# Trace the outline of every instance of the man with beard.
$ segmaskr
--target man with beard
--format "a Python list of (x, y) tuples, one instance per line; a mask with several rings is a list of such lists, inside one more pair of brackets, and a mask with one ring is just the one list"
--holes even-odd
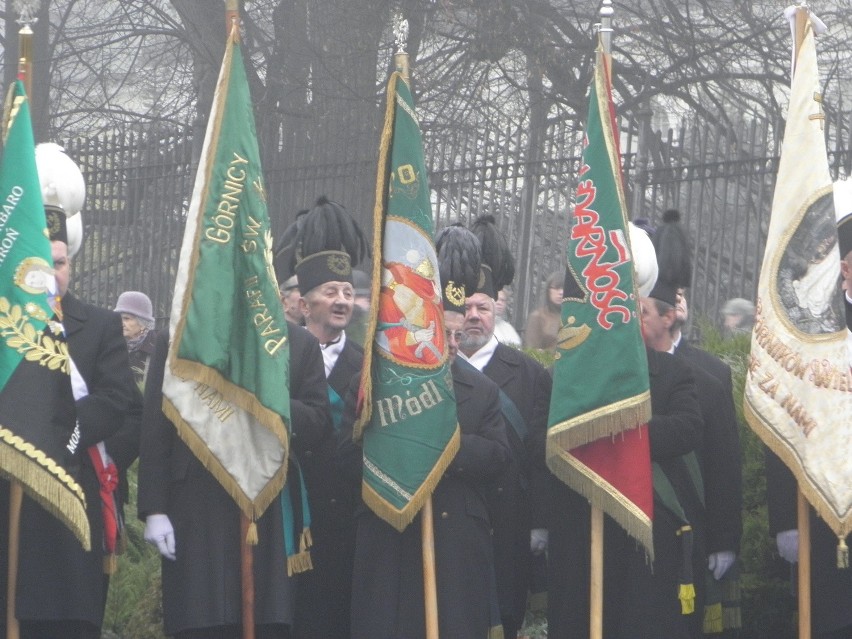
[(509, 466), (499, 479), (495, 494), (494, 535), (496, 577), (504, 636), (513, 638), (524, 621), (534, 553), (541, 556), (547, 550), (546, 508), (544, 503), (548, 473), (545, 464), (545, 445), (552, 381), (546, 370), (537, 362), (519, 350), (500, 343), (494, 335), (496, 317), (495, 300), (498, 291), (514, 278), (514, 262), (505, 239), (497, 228), (493, 216), (476, 219), (471, 229), (479, 239), (482, 251), (482, 269), (478, 288), (465, 301), (464, 333), (460, 346), (460, 355), (500, 387), (503, 412), (510, 426), (507, 430), (511, 453)]

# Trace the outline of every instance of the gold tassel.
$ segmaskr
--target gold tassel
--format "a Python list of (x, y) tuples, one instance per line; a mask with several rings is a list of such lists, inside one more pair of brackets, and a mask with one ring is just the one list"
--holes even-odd
[(837, 556), (837, 565), (838, 569), (849, 569), (849, 551), (844, 538), (838, 537)]
[(114, 554), (108, 554), (103, 557), (103, 570), (104, 574), (108, 575), (112, 575), (116, 573), (118, 567), (117, 556)]
[(287, 558), (287, 572), (288, 576), (308, 571), (313, 569), (312, 563), (309, 551), (303, 551)]
[(310, 528), (304, 528), (300, 536), (300, 553), (306, 552), (309, 548), (313, 546), (312, 537), (311, 533)]
[(246, 540), (246, 544), (252, 546), (257, 546), (259, 541), (258, 538), (258, 534), (256, 522), (253, 519), (248, 526)]
[(694, 585), (691, 583), (687, 584), (680, 584), (678, 598), (680, 599), (682, 610), (682, 614), (685, 615), (694, 613), (695, 609), (695, 597), (696, 595)]
[(705, 606), (704, 611), (703, 630), (704, 634), (708, 634), (721, 633), (724, 629), (722, 603), (717, 603)]
[(505, 639), (503, 627), (502, 625), (498, 625), (490, 627), (488, 635), (488, 639)]

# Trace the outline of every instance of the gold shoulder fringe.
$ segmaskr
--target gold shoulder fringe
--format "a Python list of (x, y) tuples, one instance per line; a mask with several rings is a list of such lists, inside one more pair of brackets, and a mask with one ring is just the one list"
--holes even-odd
[(445, 449), (436, 462), (433, 468), (419, 488), (402, 510), (398, 510), (390, 504), (365, 482), (362, 482), (362, 497), (367, 505), (382, 519), (401, 533), (413, 521), (427, 499), (432, 493), (458, 451), (460, 446), (460, 429), (457, 423), (456, 428)]
[(86, 500), (82, 489), (64, 469), (42, 452), (8, 429), (0, 426), (0, 474), (12, 481), (18, 481), (29, 496), (64, 524), (80, 542), (85, 551), (91, 550), (89, 522), (86, 513)]

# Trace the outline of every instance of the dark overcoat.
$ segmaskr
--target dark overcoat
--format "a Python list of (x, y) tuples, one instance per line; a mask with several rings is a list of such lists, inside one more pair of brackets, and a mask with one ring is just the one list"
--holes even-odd
[(546, 370), (536, 361), (517, 349), (499, 343), (487, 365), (482, 370), (514, 403), (523, 419), (527, 432), (523, 442), (513, 427), (507, 423), (507, 433), (512, 454), (506, 470), (498, 480), (493, 500), (495, 561), (498, 595), (504, 627), (510, 634), (517, 631), (523, 623), (531, 573), (530, 529), (547, 527), (545, 497), (549, 473), (545, 465), (545, 447), (552, 380)]
[[(687, 639), (700, 632), (702, 604), (700, 585), (706, 563), (699, 533), (692, 563), (699, 595), (693, 615), (682, 615), (677, 594), (683, 553), (677, 530), (681, 525), (654, 495), (654, 561), (652, 569), (642, 548), (607, 516), (604, 527), (604, 619), (603, 636), (613, 639)], [(551, 522), (549, 528), (548, 612), (549, 638), (570, 639), (589, 636), (590, 512), (588, 502), (553, 476), (550, 483)], [(701, 443), (702, 425), (693, 377), (687, 365), (669, 354), (648, 351), (652, 415), (648, 426), (652, 460), (661, 464), (669, 475), (689, 517), (697, 518), (695, 498), (690, 495), (691, 481), (677, 463), (681, 456), (697, 448)]]
[[(296, 611), (293, 635), (295, 639), (325, 639), (329, 637), (345, 639), (349, 636), (351, 588), (355, 541), (354, 511), (358, 496), (358, 487), (347, 481), (337, 472), (335, 458), (337, 443), (336, 433), (330, 432), (317, 446), (305, 451), (300, 460), (308, 491), (311, 514), (311, 528), (314, 546), (311, 551), (313, 569), (299, 575), (296, 602)], [(337, 410), (342, 414), (342, 405), (351, 382), (360, 373), (363, 361), (363, 349), (347, 335), (346, 342), (328, 378), (333, 421)]]
[[(30, 499), (24, 498), (21, 515), (21, 534), (16, 614), (21, 621), (79, 621), (100, 627), (103, 618), (107, 583), (103, 570), (103, 526), (99, 482), (87, 451), (88, 447), (106, 439), (108, 452), (123, 463), (132, 462), (138, 449), (138, 421), (126, 420), (130, 411), (135, 409), (138, 416), (138, 396), (135, 392), (119, 315), (85, 303), (68, 293), (62, 300), (63, 320), (70, 355), (87, 387), (88, 395), (75, 402), (76, 418), (80, 427), (80, 441), (71, 462), (78, 481), (84, 491), (91, 534), (91, 550), (86, 552), (65, 526)], [(2, 579), (5, 589), (5, 573)]]
[[(508, 458), (506, 428), (501, 417), (497, 387), (484, 376), (468, 365), (454, 363), (452, 368), (461, 436), (460, 449), (435, 489), (432, 497), (434, 525), (439, 636), (457, 639), (485, 639), (490, 628), (493, 578), (493, 557), (486, 494), (489, 484), (502, 470)], [(363, 505), (358, 511), (352, 607), (352, 639), (423, 639), (425, 634), (421, 530), (420, 515), (400, 534)]]
[[(830, 636), (852, 636), (852, 569), (837, 568), (837, 537), (823, 520), (817, 516), (813, 508), (809, 508), (811, 539), (811, 608), (812, 631), (815, 636), (836, 632), (840, 634)], [(769, 532), (773, 539), (780, 532), (797, 528), (797, 483), (792, 473), (780, 458), (766, 449), (766, 473)], [(846, 634), (841, 633), (842, 628), (846, 630)]]
[[(164, 330), (158, 337), (156, 350), (149, 369), (140, 453), (138, 507), (140, 520), (150, 514), (161, 513), (168, 515), (174, 528), (177, 560), (162, 559), (164, 629), (167, 634), (188, 630), (241, 624), (240, 549), (240, 511), (216, 479), (204, 467), (179, 437), (174, 426), (162, 412), (162, 383), (169, 338)], [(307, 450), (328, 435), (331, 427), (323, 364), (318, 342), (304, 328), (288, 323), (290, 349), (291, 451)], [(255, 620), (257, 624), (291, 624), (293, 619), (294, 580), (287, 575), (280, 500), (276, 498), (257, 522), (259, 543), (254, 549)]]

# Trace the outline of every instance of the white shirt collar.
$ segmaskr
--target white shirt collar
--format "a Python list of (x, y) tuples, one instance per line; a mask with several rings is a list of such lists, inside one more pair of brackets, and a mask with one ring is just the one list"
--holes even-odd
[(346, 339), (345, 331), (342, 331), (338, 341), (325, 345), (321, 344), (321, 350), (323, 358), (326, 378), (328, 378), (335, 365), (337, 360), (345, 345)]
[(459, 354), (467, 360), (472, 365), (481, 372), (490, 361), (499, 343), (495, 335), (492, 335), (488, 342), (470, 356), (467, 356), (459, 350)]

